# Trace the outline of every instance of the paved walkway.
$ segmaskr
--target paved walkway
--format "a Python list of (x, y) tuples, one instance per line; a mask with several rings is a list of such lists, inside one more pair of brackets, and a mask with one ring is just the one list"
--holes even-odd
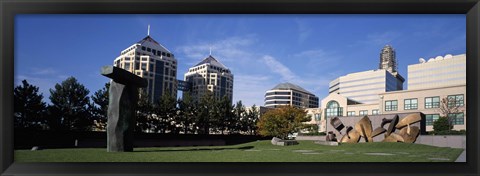
[(455, 162), (466, 162), (466, 150), (464, 150), (460, 155)]

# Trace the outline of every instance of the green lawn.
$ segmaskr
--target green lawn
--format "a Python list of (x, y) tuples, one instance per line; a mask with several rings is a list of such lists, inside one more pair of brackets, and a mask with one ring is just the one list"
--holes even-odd
[(237, 145), (228, 146), (196, 147), (168, 147), (146, 148), (135, 148), (134, 152), (116, 153), (106, 152), (106, 149), (101, 148), (81, 149), (47, 149), (38, 151), (20, 150), (15, 150), (15, 161), (18, 162), (454, 162), (463, 150), (450, 148), (436, 147), (418, 144), (394, 143), (372, 143), (342, 144), (339, 146), (326, 146), (315, 144), (311, 141), (299, 141), (300, 145), (288, 146), (274, 146), (268, 141), (258, 141)]

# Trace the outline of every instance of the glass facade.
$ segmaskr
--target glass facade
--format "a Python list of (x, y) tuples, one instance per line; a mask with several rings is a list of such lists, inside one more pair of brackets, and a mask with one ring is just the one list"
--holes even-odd
[(334, 101), (329, 101), (331, 102), (327, 103), (327, 109), (326, 107), (325, 117), (332, 117), (339, 116), (343, 116), (343, 108), (339, 106), (338, 102)]
[(355, 111), (347, 111), (347, 116), (355, 116)]
[(397, 100), (391, 100), (389, 101), (385, 101), (385, 111), (396, 111), (398, 108), (398, 104)]
[(436, 96), (438, 97), (426, 97), (425, 100), (425, 109), (438, 108), (439, 108), (440, 104), (440, 97)]
[(448, 114), (448, 116), (451, 120), (453, 125), (464, 125), (464, 113), (451, 113), (453, 114)]
[(404, 109), (407, 110), (418, 109), (418, 101), (415, 97), (415, 99), (405, 99), (404, 102)]
[(448, 99), (448, 107), (460, 107), (464, 106), (464, 96), (462, 95), (451, 95), (447, 97)]
[(368, 115), (368, 110), (362, 110), (360, 111), (359, 112), (360, 117), (361, 116), (364, 115)]
[(438, 114), (427, 114), (425, 115), (426, 119), (426, 125), (429, 126), (433, 126), (433, 123), (437, 120), (439, 119), (440, 115)]
[(315, 119), (316, 121), (320, 121), (321, 119), (321, 115), (319, 112), (318, 114), (314, 114)]

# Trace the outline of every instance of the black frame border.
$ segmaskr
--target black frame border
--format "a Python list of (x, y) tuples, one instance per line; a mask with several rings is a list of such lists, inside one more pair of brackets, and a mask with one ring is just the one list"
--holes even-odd
[[(102, 0), (98, 1), (90, 0), (0, 0), (1, 25), (0, 48), (1, 57), (0, 62), (0, 172), (2, 176), (19, 175), (167, 175), (304, 175), (404, 175), (408, 174), (421, 175), (479, 175), (478, 160), (480, 158), (478, 141), (480, 135), (478, 129), (480, 125), (478, 118), (478, 111), (480, 107), (478, 96), (479, 69), (480, 13), (480, 0), (298, 0), (250, 0), (239, 2), (232, 0), (117, 0)], [(13, 99), (14, 69), (14, 20), (16, 14), (466, 14), (467, 30), (467, 96), (467, 109), (468, 113), (467, 124), (467, 163), (462, 163), (14, 163), (13, 148)]]

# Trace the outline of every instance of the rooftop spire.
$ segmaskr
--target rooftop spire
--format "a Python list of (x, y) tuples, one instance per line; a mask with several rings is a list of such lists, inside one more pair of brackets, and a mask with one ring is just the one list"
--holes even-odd
[(212, 53), (212, 47), (210, 45), (210, 54), (209, 54), (211, 57)]
[(148, 25), (148, 29), (147, 33), (148, 37), (150, 33), (150, 25)]

